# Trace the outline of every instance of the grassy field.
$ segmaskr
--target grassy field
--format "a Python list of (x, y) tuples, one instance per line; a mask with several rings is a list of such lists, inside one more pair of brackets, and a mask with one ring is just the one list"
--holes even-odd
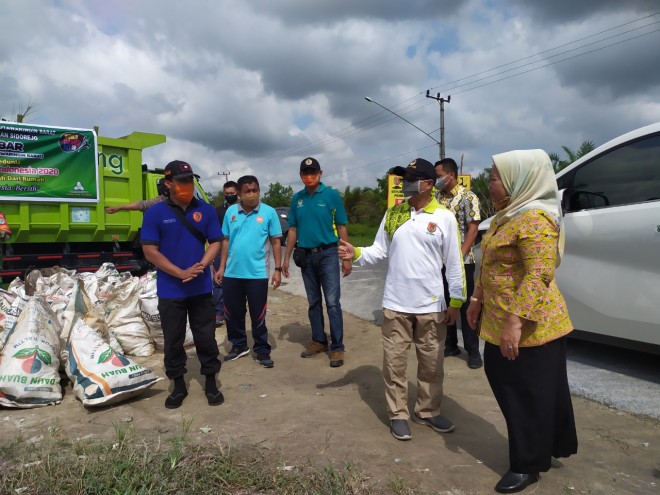
[(353, 245), (357, 247), (369, 246), (372, 245), (379, 226), (372, 226), (361, 224), (349, 224), (348, 226), (349, 242)]
[(51, 428), (36, 439), (5, 439), (0, 447), (0, 493), (77, 495), (81, 494), (144, 495), (178, 494), (285, 495), (326, 494), (331, 495), (368, 495), (377, 493), (398, 494), (414, 494), (400, 480), (394, 479), (385, 489), (372, 487), (367, 476), (356, 466), (347, 463), (337, 467), (332, 465), (316, 466), (311, 464), (293, 467), (278, 461), (273, 452), (256, 447), (237, 450), (225, 446), (210, 444), (204, 446), (188, 444), (186, 437), (192, 421), (184, 421), (182, 433), (168, 438), (157, 437), (149, 440), (136, 438), (130, 425), (114, 425), (115, 433), (112, 441), (77, 440), (72, 441), (62, 438), (58, 428)]

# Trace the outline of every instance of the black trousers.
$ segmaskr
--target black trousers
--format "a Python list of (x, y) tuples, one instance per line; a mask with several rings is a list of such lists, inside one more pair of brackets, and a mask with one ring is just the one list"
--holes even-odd
[(512, 362), (501, 356), (500, 347), (486, 342), (484, 352), (485, 372), (496, 399), (504, 415), (508, 429), (510, 469), (518, 473), (535, 473), (550, 470), (551, 457), (567, 457), (577, 452), (578, 443), (566, 369), (566, 336), (544, 345), (536, 347), (521, 347), (517, 358)]
[(158, 306), (164, 338), (164, 364), (167, 377), (173, 379), (183, 376), (186, 372), (186, 364), (187, 358), (184, 346), (187, 319), (189, 320), (198, 358), (201, 363), (201, 375), (214, 375), (220, 371), (221, 365), (219, 358), (219, 351), (215, 335), (215, 311), (211, 293), (183, 298), (159, 298)]
[(268, 332), (265, 319), (266, 318), (268, 287), (268, 279), (247, 279), (224, 277), (223, 281), (225, 318), (227, 329), (228, 338), (233, 347), (247, 348), (246, 321), (246, 301), (249, 308), (251, 323), (252, 335), (254, 342), (253, 350), (255, 354), (270, 354), (271, 347), (268, 341)]
[[(472, 354), (479, 353), (479, 339), (475, 330), (469, 325), (467, 317), (467, 311), (470, 302), (469, 299), (472, 295), (474, 290), (474, 282), (475, 264), (464, 264), (466, 280), (467, 299), (463, 304), (460, 311), (461, 321), (461, 328), (463, 337), (464, 347), (468, 354)], [(457, 328), (457, 324), (447, 326), (447, 335), (445, 345), (447, 347), (457, 347), (458, 343)], [(445, 300), (448, 306), (450, 300), (447, 280), (445, 274), (444, 266), (442, 270), (445, 294)]]

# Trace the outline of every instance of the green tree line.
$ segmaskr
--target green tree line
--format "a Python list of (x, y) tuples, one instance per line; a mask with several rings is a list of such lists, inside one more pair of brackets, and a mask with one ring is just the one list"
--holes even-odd
[[(357, 225), (367, 227), (368, 232), (375, 231), (381, 221), (387, 207), (387, 173), (381, 177), (377, 178), (374, 187), (354, 187), (348, 186), (340, 193), (343, 199), (350, 225)], [(480, 201), (482, 220), (496, 214), (488, 192), (488, 184), (492, 169), (488, 167), (478, 174), (472, 177), (471, 184), (472, 190), (478, 197)], [(263, 202), (273, 207), (289, 206), (295, 190), (290, 186), (276, 182), (269, 184), (267, 191), (262, 197)], [(591, 151), (595, 148), (593, 141), (584, 141), (576, 151), (566, 146), (562, 146), (566, 158), (560, 158), (557, 153), (549, 153), (554, 170), (558, 172)], [(215, 205), (223, 204), (222, 192), (208, 195)]]

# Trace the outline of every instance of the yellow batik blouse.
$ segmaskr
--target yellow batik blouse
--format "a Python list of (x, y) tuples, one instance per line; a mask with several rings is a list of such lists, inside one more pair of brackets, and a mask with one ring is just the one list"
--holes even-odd
[(573, 330), (564, 299), (559, 290), (554, 277), (556, 263), (559, 232), (555, 222), (549, 214), (539, 208), (524, 212), (498, 228), (493, 222), (481, 241), (482, 258), (480, 274), (476, 285), (483, 290), (483, 300), (480, 330), (480, 335), (485, 341), (498, 345), (509, 314), (514, 314), (520, 317), (523, 323), (520, 347), (529, 347), (542, 345), (567, 334)]

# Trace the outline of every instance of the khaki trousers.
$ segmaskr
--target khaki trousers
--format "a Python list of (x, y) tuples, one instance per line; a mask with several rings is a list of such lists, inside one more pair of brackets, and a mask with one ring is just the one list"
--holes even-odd
[(407, 354), (414, 341), (418, 364), (417, 373), (417, 397), (415, 405), (415, 413), (420, 417), (425, 418), (438, 416), (443, 395), (443, 378), (444, 346), (446, 335), (446, 326), (443, 322), (446, 312), (438, 312), (422, 314), (405, 313), (384, 309), (382, 329), (384, 353), (383, 370), (387, 407), (390, 420), (397, 419), (408, 420), (410, 416), (408, 405)]

